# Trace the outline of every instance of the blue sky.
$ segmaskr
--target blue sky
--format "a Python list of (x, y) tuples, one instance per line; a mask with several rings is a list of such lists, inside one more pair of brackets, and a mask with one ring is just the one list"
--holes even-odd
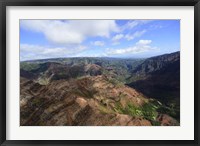
[(180, 20), (20, 20), (20, 61), (28, 60), (43, 59), (49, 58), (78, 57), (107, 57), (130, 58), (145, 58), (173, 52), (180, 50)]

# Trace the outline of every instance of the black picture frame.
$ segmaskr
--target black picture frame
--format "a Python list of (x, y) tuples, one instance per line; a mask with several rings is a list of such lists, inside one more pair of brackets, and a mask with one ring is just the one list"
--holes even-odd
[[(25, 145), (30, 146), (35, 145), (39, 146), (62, 145), (107, 145), (114, 145), (118, 146), (125, 145), (129, 145), (134, 146), (139, 145), (143, 146), (158, 145), (165, 146), (172, 145), (181, 146), (185, 145), (190, 146), (196, 146), (200, 145), (200, 135), (199, 137), (200, 127), (199, 121), (200, 116), (199, 115), (200, 111), (199, 104), (200, 106), (199, 93), (200, 91), (198, 87), (200, 82), (199, 76), (200, 64), (200, 50), (199, 52), (200, 46), (200, 36), (199, 38), (200, 32), (200, 0), (108, 0), (48, 0), (0, 0), (0, 45), (1, 45), (0, 50), (0, 111), (0, 144), (3, 146), (18, 146)], [(7, 140), (6, 137), (6, 7), (9, 6), (194, 6), (194, 45), (195, 43), (194, 54), (195, 58), (194, 59), (194, 91), (195, 95), (194, 100), (194, 126), (195, 124), (194, 131), (194, 140), (120, 140), (116, 141), (112, 140), (61, 140), (63, 141), (55, 140)]]

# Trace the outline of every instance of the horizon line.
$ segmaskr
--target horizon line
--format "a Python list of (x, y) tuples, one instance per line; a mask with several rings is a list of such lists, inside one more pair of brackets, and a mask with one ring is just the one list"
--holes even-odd
[(154, 57), (159, 56), (170, 54), (176, 53), (181, 51), (176, 51), (174, 52), (166, 53), (158, 55), (147, 57), (110, 57), (106, 56), (98, 57), (84, 56), (82, 56), (78, 57), (80, 56), (76, 57), (75, 56), (73, 57), (63, 57), (49, 58), (39, 59), (25, 60), (21, 61), (20, 59), (20, 62), (36, 61), (44, 60), (48, 60), (61, 59), (76, 58), (106, 58), (121, 59), (145, 59)]

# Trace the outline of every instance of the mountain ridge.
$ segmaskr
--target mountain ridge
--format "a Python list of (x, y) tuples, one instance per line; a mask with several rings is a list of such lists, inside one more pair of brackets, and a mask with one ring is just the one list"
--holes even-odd
[[(170, 58), (170, 54), (159, 56), (163, 57), (170, 62), (168, 68), (172, 67), (171, 72), (167, 69), (163, 71), (163, 64), (155, 71), (143, 73), (144, 69), (140, 66), (151, 65), (147, 59), (107, 59), (105, 60), (101, 58), (81, 58), (71, 59), (69, 58), (53, 60), (57, 62), (52, 62), (52, 60), (46, 60), (30, 62), (20, 62), (20, 105), (21, 125), (25, 126), (32, 125), (38, 126), (57, 125), (99, 125), (103, 126), (110, 125), (133, 125), (138, 126), (163, 125), (179, 125), (179, 119), (177, 115), (179, 111), (172, 108), (166, 103), (159, 99), (148, 95), (145, 91), (141, 90), (140, 85), (146, 88), (145, 84), (137, 82), (142, 78), (133, 79), (136, 74), (143, 75), (149, 80), (149, 77), (161, 77), (165, 76), (170, 78), (169, 73), (180, 70), (180, 60), (179, 63), (179, 68), (173, 68), (173, 61)], [(155, 60), (158, 58), (153, 56), (150, 60)], [(175, 78), (174, 84), (179, 81)], [(180, 52), (176, 52), (175, 54), (180, 54)], [(173, 84), (174, 87), (179, 85)], [(171, 104), (173, 100), (169, 100)], [(176, 112), (175, 116), (172, 112)], [(177, 94), (177, 99), (180, 98)], [(164, 80), (160, 80), (162, 83)]]

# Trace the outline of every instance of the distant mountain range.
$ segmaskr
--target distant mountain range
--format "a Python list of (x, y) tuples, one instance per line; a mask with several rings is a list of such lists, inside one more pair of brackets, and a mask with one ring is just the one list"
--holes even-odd
[(176, 53), (167, 54), (145, 59), (128, 59), (106, 58), (65, 58), (25, 61), (20, 63), (20, 121), (21, 125), (79, 125), (86, 125), (90, 126), (95, 125), (135, 125), (139, 126), (162, 125), (179, 125), (180, 115), (180, 52), (174, 52)]

